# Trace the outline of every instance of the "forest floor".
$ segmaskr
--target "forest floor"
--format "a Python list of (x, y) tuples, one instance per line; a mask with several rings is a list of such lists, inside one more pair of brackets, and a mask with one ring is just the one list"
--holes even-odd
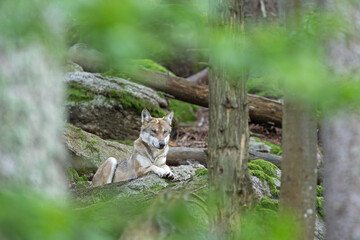
[[(192, 124), (179, 124), (177, 129), (170, 142), (170, 146), (180, 147), (207, 148), (208, 137), (209, 119), (208, 109), (199, 107), (197, 113), (197, 120)], [(256, 137), (263, 141), (267, 141), (276, 144), (281, 145), (281, 139), (282, 129), (277, 127), (265, 124), (250, 123), (249, 122), (250, 131), (250, 135)]]

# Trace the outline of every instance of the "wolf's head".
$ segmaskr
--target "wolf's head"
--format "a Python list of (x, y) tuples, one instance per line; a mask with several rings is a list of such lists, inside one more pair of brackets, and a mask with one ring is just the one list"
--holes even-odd
[(141, 116), (142, 125), (141, 129), (140, 138), (150, 146), (160, 149), (163, 149), (168, 144), (170, 137), (171, 127), (172, 121), (174, 114), (172, 111), (168, 114), (162, 118), (153, 118), (150, 114), (147, 109), (143, 109)]

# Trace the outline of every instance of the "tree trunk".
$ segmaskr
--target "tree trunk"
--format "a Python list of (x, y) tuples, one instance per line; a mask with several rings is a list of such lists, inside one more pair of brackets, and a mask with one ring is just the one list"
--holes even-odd
[(316, 117), (313, 110), (306, 107), (286, 97), (284, 104), (284, 115), (282, 143), (283, 150), (282, 157), (282, 170), (280, 196), (280, 213), (284, 214), (288, 213), (293, 214), (295, 221), (298, 221), (303, 228), (302, 235), (299, 239), (314, 240), (314, 229), (316, 213), (315, 208), (316, 187), (317, 179), (316, 173), (317, 165), (317, 146), (316, 123)]
[[(360, 239), (360, 172), (360, 109), (358, 105), (352, 105), (339, 110), (333, 110), (324, 117), (322, 134), (322, 138), (324, 147), (324, 168), (325, 204), (325, 216), (327, 236), (328, 240), (346, 239), (351, 240)], [(338, 37), (328, 44), (329, 64), (335, 73), (347, 77), (355, 75), (359, 76), (360, 54), (358, 50), (360, 47), (360, 21), (358, 20), (360, 15), (360, 5), (359, 1), (329, 1), (325, 1), (327, 7), (343, 21), (352, 32), (340, 33)]]
[[(155, 72), (142, 69), (137, 71), (130, 73), (133, 77), (133, 80), (157, 90), (165, 92), (175, 97), (176, 99), (194, 104), (205, 107), (208, 107), (208, 86), (204, 85), (200, 85), (196, 83), (183, 78), (173, 76), (159, 72)], [(248, 94), (249, 108), (250, 118), (252, 122), (261, 123), (268, 123), (280, 127), (282, 123), (282, 103), (264, 97)]]
[[(282, 161), (282, 170), (280, 196), (280, 215), (291, 214), (295, 221), (298, 222), (301, 229), (299, 239), (305, 240), (313, 240), (316, 214), (315, 206), (317, 175), (316, 177), (317, 163), (317, 124), (315, 110), (302, 104), (300, 99), (291, 99), (292, 93), (285, 90), (285, 97), (283, 115), (282, 148), (283, 146)], [(282, 13), (283, 19), (290, 33), (299, 23), (301, 11), (304, 6), (304, 0), (287, 0), (279, 5), (286, 8)]]
[[(208, 153), (209, 161), (208, 166), (209, 170), (210, 224), (210, 234), (211, 238), (220, 239), (226, 239), (231, 237), (235, 228), (239, 228), (240, 218), (240, 211), (242, 207), (251, 203), (252, 195), (252, 185), (250, 176), (247, 168), (249, 140), (248, 117), (248, 109), (246, 89), (246, 74), (244, 73), (240, 76), (235, 76), (224, 70), (224, 66), (212, 65), (209, 78), (209, 88), (210, 92), (209, 105), (209, 144)], [(226, 28), (231, 37), (240, 37), (240, 24), (243, 24), (243, 0), (215, 0), (210, 2), (211, 15), (220, 21), (213, 24), (213, 28), (221, 25)], [(212, 64), (215, 60), (210, 57), (210, 61)]]

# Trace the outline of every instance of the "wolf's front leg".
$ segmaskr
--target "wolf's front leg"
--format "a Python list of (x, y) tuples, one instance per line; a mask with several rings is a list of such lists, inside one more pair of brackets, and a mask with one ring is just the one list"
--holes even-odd
[(166, 175), (165, 177), (170, 179), (174, 179), (174, 175), (169, 166), (165, 164), (161, 165), (160, 168), (164, 169), (166, 171)]
[(159, 167), (154, 165), (151, 166), (151, 171), (152, 171), (159, 176), (163, 178), (172, 178), (170, 177), (171, 175), (173, 180), (173, 174), (168, 166), (167, 165), (168, 169), (164, 169), (163, 167)]

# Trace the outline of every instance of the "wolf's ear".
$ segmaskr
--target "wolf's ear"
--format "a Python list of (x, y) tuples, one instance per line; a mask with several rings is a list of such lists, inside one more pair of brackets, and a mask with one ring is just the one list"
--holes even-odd
[(174, 112), (172, 110), (170, 113), (165, 116), (164, 117), (165, 122), (166, 121), (171, 125), (172, 125), (172, 121), (174, 116)]
[(143, 109), (142, 111), (141, 118), (141, 122), (143, 123), (148, 122), (152, 119), (151, 115), (147, 109)]

